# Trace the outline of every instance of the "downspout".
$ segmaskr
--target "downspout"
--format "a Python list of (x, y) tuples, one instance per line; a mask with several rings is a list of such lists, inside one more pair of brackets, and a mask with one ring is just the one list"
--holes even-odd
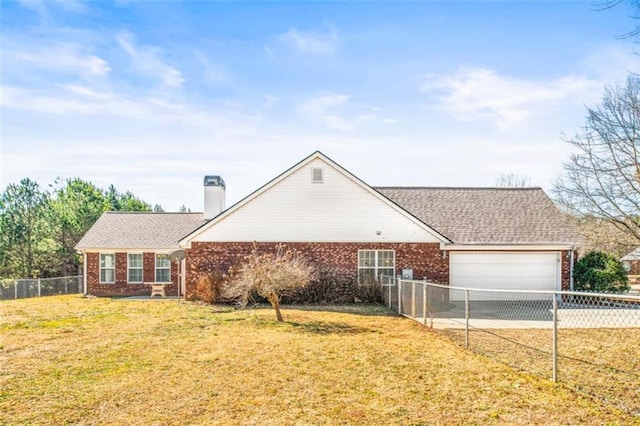
[(87, 255), (85, 251), (83, 251), (83, 296), (87, 296), (88, 295), (87, 276), (87, 268), (88, 270), (87, 261)]

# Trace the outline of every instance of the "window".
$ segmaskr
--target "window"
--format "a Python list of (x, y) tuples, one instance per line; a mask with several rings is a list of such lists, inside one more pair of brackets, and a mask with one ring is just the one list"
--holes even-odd
[(128, 253), (128, 283), (139, 283), (143, 282), (143, 255), (139, 253)]
[(313, 168), (311, 169), (312, 177), (312, 183), (323, 183), (323, 169), (321, 168)]
[(115, 283), (115, 254), (108, 254), (100, 253), (100, 283)]
[(394, 276), (395, 272), (395, 250), (358, 250), (358, 280), (360, 284), (367, 284), (378, 280), (381, 275)]
[(171, 262), (168, 254), (156, 254), (155, 282), (171, 282)]

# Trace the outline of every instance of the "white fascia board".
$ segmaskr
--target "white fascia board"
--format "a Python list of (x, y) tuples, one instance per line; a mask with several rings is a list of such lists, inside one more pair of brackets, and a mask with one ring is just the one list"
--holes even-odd
[(468, 245), (462, 244), (451, 244), (443, 246), (441, 250), (452, 251), (553, 251), (572, 250), (576, 247), (574, 245), (566, 244), (511, 244), (513, 245), (499, 244)]
[(199, 228), (189, 234), (179, 241), (180, 248), (191, 248), (191, 241), (192, 239), (241, 208), (252, 200), (273, 187), (308, 164), (317, 159), (321, 159), (336, 169), (350, 180), (366, 190), (373, 195), (416, 224), (424, 229), (438, 239), (443, 243), (451, 243), (448, 239), (408, 212), (395, 203), (390, 200), (335, 162), (327, 157), (318, 150), (267, 183)]

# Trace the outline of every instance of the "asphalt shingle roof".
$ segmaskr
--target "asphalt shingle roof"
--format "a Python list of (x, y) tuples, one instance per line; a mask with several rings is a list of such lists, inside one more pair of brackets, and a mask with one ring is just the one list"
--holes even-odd
[[(541, 188), (442, 188), (420, 187), (377, 187), (376, 190), (455, 243), (460, 244), (580, 244), (582, 240), (568, 220), (564, 217)], [(178, 241), (205, 223), (202, 213), (111, 212), (105, 212), (78, 243), (76, 249), (178, 248)]]
[(541, 188), (441, 188), (419, 187), (380, 187), (375, 189), (394, 202), (455, 243), (462, 244), (578, 244), (582, 239)]
[(205, 223), (202, 213), (168, 213), (146, 212), (105, 212), (76, 245), (75, 249), (109, 248), (109, 249), (142, 248), (179, 248), (178, 241), (183, 237)]

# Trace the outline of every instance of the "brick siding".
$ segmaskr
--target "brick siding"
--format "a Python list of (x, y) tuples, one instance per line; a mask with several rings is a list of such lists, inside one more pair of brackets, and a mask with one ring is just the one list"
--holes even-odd
[[(358, 266), (358, 250), (395, 250), (396, 274), (403, 269), (413, 269), (414, 279), (426, 278), (437, 283), (448, 283), (449, 277), (448, 259), (443, 257), (438, 243), (285, 243), (287, 248), (296, 250), (302, 253), (308, 261), (317, 266), (330, 269), (337, 275), (346, 280), (356, 278)], [(187, 249), (186, 264), (186, 292), (187, 298), (193, 296), (194, 287), (200, 274), (213, 269), (217, 269), (226, 272), (232, 267), (239, 267), (245, 256), (253, 250), (253, 243), (241, 242), (226, 242), (222, 243), (200, 242), (194, 242), (191, 249)], [(257, 243), (259, 251), (275, 251), (277, 243)]]
[[(151, 291), (151, 285), (146, 283), (155, 282), (155, 253), (145, 253), (143, 255), (143, 279), (144, 283), (127, 283), (127, 253), (116, 253), (116, 269), (115, 274), (116, 278), (114, 283), (100, 283), (99, 253), (87, 253), (87, 276), (88, 294), (98, 296), (121, 296), (150, 295)], [(165, 291), (167, 295), (177, 295), (178, 270), (178, 266), (177, 262), (172, 262), (171, 271), (172, 283), (165, 286)]]
[[(345, 280), (352, 279), (357, 275), (358, 250), (395, 250), (396, 262), (396, 275), (403, 269), (413, 269), (414, 279), (425, 278), (433, 282), (447, 284), (449, 280), (449, 255), (444, 258), (438, 243), (286, 243), (287, 248), (291, 248), (303, 253), (310, 262), (318, 266), (330, 269)], [(213, 269), (218, 269), (226, 272), (231, 267), (238, 267), (253, 248), (253, 243), (241, 242), (209, 243), (194, 242), (191, 249), (187, 249), (186, 266), (186, 293), (188, 298), (193, 295), (193, 289), (200, 274)], [(87, 281), (89, 295), (105, 296), (150, 295), (151, 288), (149, 284), (127, 284), (127, 253), (116, 253), (116, 282), (112, 284), (99, 283), (99, 253), (87, 253)], [(155, 253), (143, 253), (143, 278), (145, 283), (155, 282)], [(570, 290), (570, 251), (562, 251), (561, 290)], [(177, 295), (178, 263), (172, 262), (172, 283), (166, 286), (167, 295)], [(277, 243), (258, 243), (258, 250), (263, 251), (275, 251)]]

